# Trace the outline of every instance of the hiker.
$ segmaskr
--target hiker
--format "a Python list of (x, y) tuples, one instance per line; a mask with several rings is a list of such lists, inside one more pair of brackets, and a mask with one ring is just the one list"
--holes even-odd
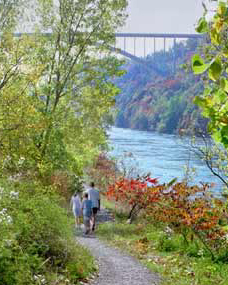
[(88, 235), (90, 232), (90, 222), (92, 215), (92, 204), (91, 200), (88, 199), (88, 193), (86, 193), (88, 192), (84, 193), (84, 198), (82, 204), (83, 221), (85, 228), (85, 235)]
[(75, 218), (75, 226), (76, 228), (80, 228), (80, 221), (81, 211), (81, 207), (82, 207), (80, 194), (79, 192), (75, 192), (71, 199), (70, 205), (72, 208), (73, 213)]
[(91, 217), (92, 231), (94, 231), (95, 230), (96, 218), (97, 213), (100, 209), (100, 195), (98, 190), (94, 188), (95, 186), (94, 182), (91, 182), (90, 186), (92, 187), (88, 190), (88, 196), (92, 203), (92, 219)]

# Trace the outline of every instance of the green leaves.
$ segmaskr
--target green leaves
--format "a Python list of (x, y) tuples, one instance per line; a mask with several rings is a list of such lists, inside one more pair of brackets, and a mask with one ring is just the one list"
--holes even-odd
[(212, 59), (210, 63), (206, 64), (202, 58), (197, 54), (192, 57), (192, 69), (195, 75), (201, 74), (209, 70), (209, 71), (208, 75), (211, 80), (215, 81), (219, 79), (221, 75), (222, 71), (222, 63), (220, 59), (218, 58), (216, 58)]
[(209, 118), (208, 129), (212, 134), (213, 139), (218, 142), (222, 143), (222, 144), (227, 151), (228, 147), (228, 100), (227, 96), (228, 90), (228, 82), (227, 75), (228, 65), (227, 60), (228, 52), (228, 48), (227, 44), (228, 40), (227, 30), (228, 22), (228, 2), (223, 1), (219, 1), (217, 8), (217, 10), (212, 19), (209, 27), (207, 24), (204, 17), (200, 19), (196, 30), (199, 32), (208, 32), (208, 36), (210, 37), (210, 43), (205, 50), (204, 57), (209, 61), (208, 65), (199, 55), (195, 55), (192, 59), (192, 69), (195, 74), (201, 74), (206, 73), (207, 79), (205, 82), (205, 89), (203, 97), (196, 97), (194, 101), (202, 110), (202, 114), (206, 117)]
[(209, 67), (210, 66), (209, 64), (205, 64), (203, 59), (197, 54), (192, 57), (192, 68), (195, 75), (196, 73), (196, 75), (204, 73)]
[(227, 6), (225, 2), (220, 1), (219, 3), (218, 10), (218, 15), (223, 16), (227, 14)]
[(220, 78), (222, 71), (222, 64), (220, 59), (218, 57), (215, 61), (214, 60), (210, 66), (208, 75), (211, 80), (216, 81)]
[(194, 99), (194, 103), (200, 107), (203, 108), (205, 106), (206, 102), (207, 101), (203, 98), (199, 96), (196, 96)]
[(221, 89), (228, 93), (228, 80), (224, 78), (221, 78), (220, 83), (220, 85)]
[(208, 28), (208, 24), (205, 18), (206, 17), (202, 17), (198, 22), (196, 29), (197, 32), (200, 33), (207, 33), (209, 29)]

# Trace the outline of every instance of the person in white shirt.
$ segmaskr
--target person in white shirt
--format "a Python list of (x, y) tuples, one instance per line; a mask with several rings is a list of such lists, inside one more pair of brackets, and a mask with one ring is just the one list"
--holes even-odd
[(74, 192), (76, 193), (72, 196), (71, 200), (70, 205), (72, 208), (73, 213), (75, 218), (75, 226), (78, 228), (80, 228), (80, 222), (81, 210), (82, 206), (81, 199), (79, 192)]
[(95, 230), (96, 218), (97, 213), (100, 209), (100, 194), (98, 190), (94, 188), (95, 186), (94, 182), (91, 182), (90, 186), (92, 187), (88, 190), (89, 201), (90, 199), (92, 202), (92, 219), (91, 217), (92, 231), (94, 231)]

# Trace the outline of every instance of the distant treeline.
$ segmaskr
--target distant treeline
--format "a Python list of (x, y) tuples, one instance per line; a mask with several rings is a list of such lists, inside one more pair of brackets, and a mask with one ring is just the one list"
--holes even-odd
[[(145, 59), (146, 64), (144, 65), (132, 62), (127, 62), (124, 68), (127, 72), (125, 75), (116, 81), (117, 84), (121, 90), (121, 94), (116, 99), (116, 104), (118, 111), (115, 121), (115, 126), (142, 130), (155, 131), (166, 133), (176, 133), (182, 130), (189, 132), (193, 129), (206, 129), (206, 120), (201, 117), (200, 112), (193, 102), (193, 98), (198, 94), (202, 93), (203, 85), (199, 77), (194, 76), (191, 72), (183, 68), (183, 64), (189, 63), (192, 56), (200, 46), (200, 42), (196, 39), (190, 39), (185, 42), (177, 43), (175, 48), (176, 70), (174, 74), (174, 49), (172, 48), (165, 53), (162, 51), (157, 52), (153, 55), (149, 56)], [(162, 72), (159, 74), (154, 71), (153, 66), (157, 71), (158, 69)]]

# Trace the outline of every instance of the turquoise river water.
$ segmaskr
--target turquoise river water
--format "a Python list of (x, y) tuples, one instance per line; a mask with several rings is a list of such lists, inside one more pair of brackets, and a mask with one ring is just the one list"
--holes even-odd
[[(163, 134), (152, 132), (132, 130), (113, 127), (108, 131), (109, 139), (109, 144), (112, 148), (111, 155), (115, 156), (119, 162), (124, 161), (124, 166), (122, 165), (123, 168), (134, 174), (138, 173), (142, 174), (151, 173), (151, 177), (157, 177), (160, 183), (164, 183), (169, 181), (174, 178), (178, 178), (179, 181), (186, 176), (186, 169), (191, 169), (189, 179), (191, 176), (191, 182), (189, 183), (211, 182), (215, 183), (215, 187), (213, 188), (215, 192), (220, 191), (221, 187), (221, 184), (218, 178), (211, 174), (210, 170), (206, 166), (191, 149), (188, 138), (184, 140), (175, 135)], [(133, 169), (130, 171), (129, 168)]]

